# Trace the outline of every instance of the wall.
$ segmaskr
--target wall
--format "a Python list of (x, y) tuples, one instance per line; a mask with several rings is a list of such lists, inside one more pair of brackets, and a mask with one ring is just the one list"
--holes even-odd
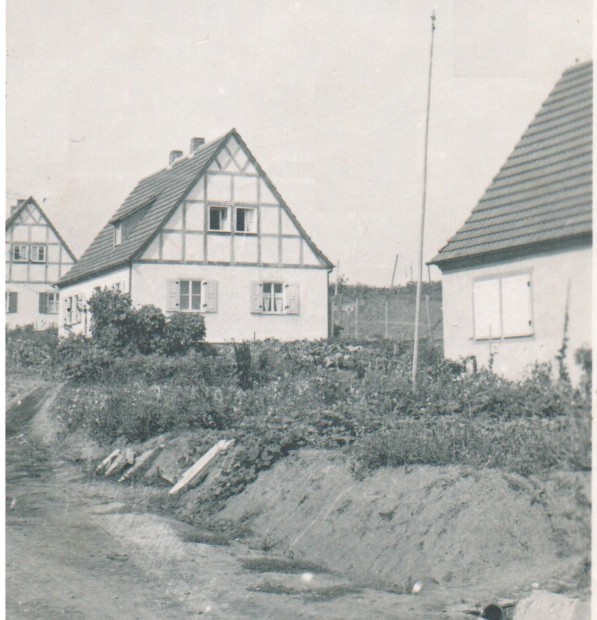
[[(326, 338), (328, 334), (327, 270), (303, 268), (262, 268), (250, 266), (181, 265), (150, 264), (134, 264), (132, 278), (132, 297), (135, 305), (154, 304), (166, 312), (168, 280), (179, 278), (210, 280), (218, 282), (218, 298), (217, 313), (205, 313), (208, 342), (220, 342), (272, 338), (287, 341), (301, 339), (313, 339)], [(251, 313), (251, 285), (254, 281), (285, 281), (299, 286), (299, 313), (295, 315), (268, 315)]]
[(17, 313), (5, 313), (6, 325), (10, 328), (18, 326), (33, 325), (35, 329), (43, 329), (56, 326), (58, 323), (58, 314), (40, 314), (39, 309), (39, 293), (58, 293), (58, 290), (47, 284), (39, 283), (6, 283), (6, 292), (17, 292)]
[(90, 315), (85, 309), (82, 313), (80, 322), (67, 327), (65, 324), (66, 313), (65, 312), (65, 300), (72, 296), (78, 295), (82, 295), (84, 300), (88, 300), (93, 294), (96, 287), (105, 288), (103, 287), (112, 288), (117, 286), (124, 292), (129, 292), (129, 268), (127, 267), (78, 283), (73, 284), (60, 289), (60, 309), (58, 317), (59, 333), (60, 336), (66, 336), (70, 333), (90, 335)]
[[(482, 366), (487, 364), (491, 350), (494, 354), (494, 370), (507, 377), (517, 378), (523, 375), (535, 361), (555, 363), (555, 358), (563, 342), (566, 301), (569, 285), (568, 368), (575, 384), (582, 375), (573, 358), (574, 352), (583, 345), (591, 346), (591, 248), (586, 246), (473, 268), (468, 270), (449, 271), (443, 272), (443, 299), (444, 349), (446, 358), (457, 359), (462, 356), (474, 355)], [(504, 274), (527, 269), (531, 272), (532, 294), (533, 335), (499, 340), (473, 340), (473, 280), (480, 277)]]
[[(18, 296), (17, 313), (5, 313), (6, 323), (9, 327), (32, 325), (37, 329), (58, 325), (58, 314), (40, 314), (39, 309), (39, 293), (57, 293), (58, 289), (51, 286), (71, 268), (74, 261), (62, 242), (56, 235), (42, 213), (32, 201), (27, 201), (6, 232), (5, 239), (5, 266), (6, 292), (16, 292)], [(28, 250), (27, 260), (14, 261), (12, 249), (14, 244), (25, 245)], [(33, 245), (44, 247), (46, 255), (42, 261), (36, 262), (31, 259), (30, 250)]]

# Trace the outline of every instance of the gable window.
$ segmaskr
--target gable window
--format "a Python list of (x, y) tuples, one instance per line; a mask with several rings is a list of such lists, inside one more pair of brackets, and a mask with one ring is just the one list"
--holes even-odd
[(177, 312), (217, 312), (217, 282), (204, 280), (180, 279), (178, 280), (172, 280), (168, 282), (167, 303), (167, 310)]
[(229, 207), (225, 206), (209, 206), (209, 231), (230, 231), (229, 212)]
[(47, 252), (46, 245), (31, 245), (30, 250), (30, 257), (32, 262), (37, 262), (41, 263), (46, 262), (47, 258)]
[(150, 202), (138, 208), (125, 217), (114, 223), (114, 242), (115, 246), (121, 244), (127, 240), (144, 217), (150, 208), (154, 203), (156, 199), (152, 199)]
[(530, 273), (507, 275), (473, 281), (473, 333), (476, 340), (529, 336), (533, 334), (532, 307), (532, 290)]
[(256, 210), (253, 208), (245, 208), (237, 207), (235, 210), (235, 228), (236, 232), (252, 233), (256, 232)]
[(121, 244), (123, 240), (122, 235), (122, 230), (121, 223), (116, 223), (114, 226), (114, 242), (115, 246), (117, 246)]
[(287, 283), (286, 282), (256, 282), (252, 284), (251, 313), (270, 314), (299, 314), (299, 294), (298, 285)]
[(18, 296), (17, 292), (13, 292), (5, 291), (5, 312), (11, 314), (17, 312), (18, 302)]
[(28, 261), (28, 244), (13, 244), (13, 251), (12, 253), (13, 261), (18, 262), (24, 262)]
[(59, 293), (39, 293), (39, 314), (58, 314)]

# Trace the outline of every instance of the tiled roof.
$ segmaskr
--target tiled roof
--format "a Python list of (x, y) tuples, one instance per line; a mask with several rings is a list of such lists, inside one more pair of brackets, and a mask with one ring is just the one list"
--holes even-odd
[[(111, 219), (100, 232), (81, 258), (65, 276), (60, 280), (59, 285), (63, 286), (127, 264), (141, 253), (171, 214), (206, 171), (230, 136), (234, 135), (239, 142), (244, 143), (234, 128), (224, 136), (196, 150), (193, 155), (178, 159), (174, 164), (140, 181)], [(141, 207), (147, 207), (146, 213), (127, 239), (115, 247), (113, 223), (129, 215)], [(300, 226), (273, 186), (271, 186), (316, 253), (326, 263), (330, 263), (317, 248)], [(257, 163), (255, 163), (258, 169), (271, 184)]]
[(592, 61), (571, 67), (565, 71), (515, 148), (463, 226), (430, 262), (441, 267), (457, 262), (462, 264), (511, 250), (522, 249), (592, 234)]
[(31, 196), (23, 201), (6, 220), (5, 225), (5, 231), (9, 231), (8, 230), (20, 215), (23, 210), (29, 205), (31, 205), (37, 209), (44, 219), (56, 237), (60, 242), (71, 258), (76, 262), (76, 257), (46, 214), (33, 197)]

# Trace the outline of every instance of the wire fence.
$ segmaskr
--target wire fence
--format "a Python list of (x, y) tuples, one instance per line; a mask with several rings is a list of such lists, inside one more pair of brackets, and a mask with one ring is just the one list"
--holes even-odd
[[(359, 339), (382, 338), (401, 342), (414, 340), (415, 312), (414, 298), (402, 299), (392, 296), (343, 300), (341, 294), (332, 298), (331, 309), (331, 319), (333, 327), (333, 337), (337, 339)], [(443, 338), (441, 300), (424, 292), (421, 298), (421, 309), (419, 325), (419, 338), (435, 344), (442, 344)]]

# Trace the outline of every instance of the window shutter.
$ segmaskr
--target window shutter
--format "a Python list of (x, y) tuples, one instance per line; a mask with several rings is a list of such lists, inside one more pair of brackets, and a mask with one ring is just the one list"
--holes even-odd
[(531, 284), (529, 274), (521, 274), (519, 275), (509, 276), (502, 278), (502, 309), (503, 337), (525, 336), (533, 334), (531, 306)]
[(48, 294), (43, 292), (39, 294), (39, 313), (42, 314), (47, 314), (48, 312)]
[(285, 310), (286, 314), (299, 314), (299, 289), (298, 285), (294, 284), (285, 284)]
[(17, 292), (9, 292), (9, 313), (16, 313), (17, 311), (18, 301), (18, 297)]
[(167, 284), (167, 310), (172, 311), (179, 311), (180, 289), (180, 280), (169, 280)]
[(251, 284), (251, 290), (252, 291), (251, 298), (251, 313), (263, 313), (263, 288), (262, 283), (256, 282)]
[(493, 279), (473, 282), (474, 331), (474, 339), (497, 339), (501, 338), (500, 311), (500, 282), (498, 278)]
[(203, 305), (203, 309), (207, 312), (217, 312), (217, 301), (218, 285), (217, 281), (204, 281), (204, 288), (205, 296)]

